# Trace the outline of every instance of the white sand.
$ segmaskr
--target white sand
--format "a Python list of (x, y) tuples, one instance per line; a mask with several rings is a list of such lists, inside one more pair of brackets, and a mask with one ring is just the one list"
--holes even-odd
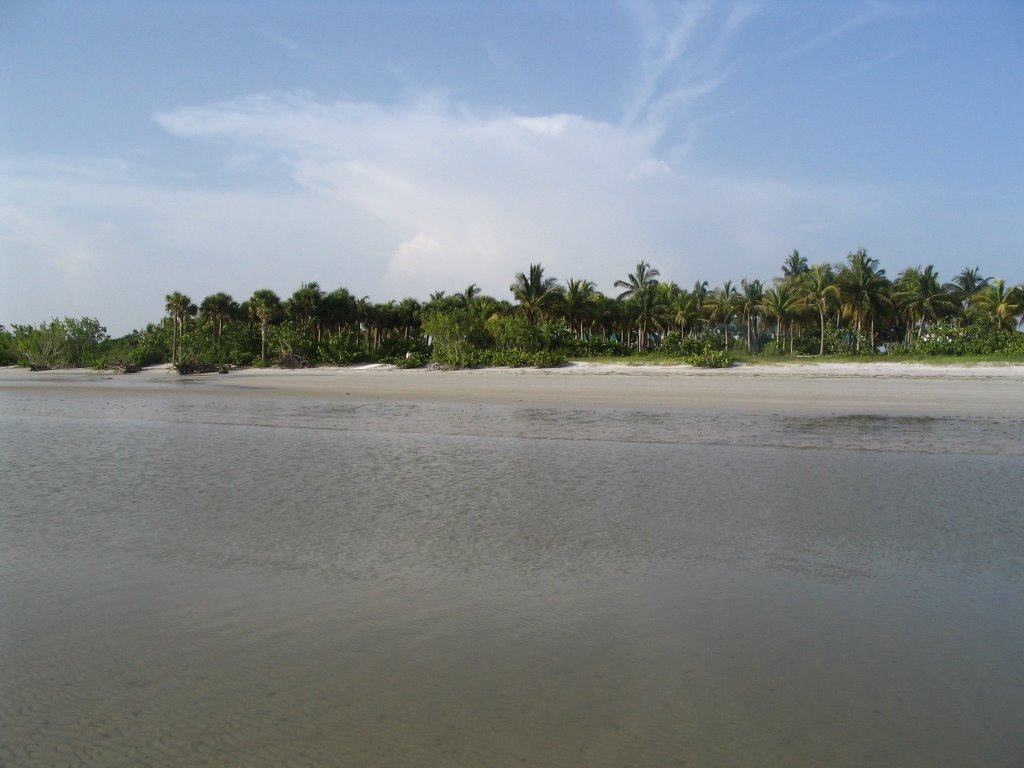
[[(674, 408), (760, 412), (1004, 416), (1024, 418), (1024, 365), (937, 366), (895, 363), (844, 363), (749, 365), (720, 370), (699, 369), (683, 365), (666, 366), (578, 363), (554, 369), (488, 369), (457, 371), (403, 370), (377, 365), (290, 371), (254, 369), (193, 377), (213, 387), (252, 388), (299, 395), (336, 396), (375, 400), (468, 402), (477, 403), (526, 403), (583, 407)], [(151, 369), (141, 375), (182, 379), (172, 372)]]
[(77, 388), (94, 386), (137, 394), (171, 389), (181, 393), (269, 394), (368, 400), (557, 405), (576, 407), (672, 408), (717, 412), (988, 416), (1024, 419), (1024, 365), (977, 364), (965, 366), (892, 363), (817, 363), (737, 366), (720, 370), (699, 369), (683, 365), (596, 364), (583, 362), (554, 369), (488, 369), (457, 371), (403, 370), (381, 365), (296, 370), (256, 369), (182, 377), (167, 366), (156, 366), (130, 376), (88, 371), (29, 372), (22, 369), (0, 369), (0, 392), (11, 387)]

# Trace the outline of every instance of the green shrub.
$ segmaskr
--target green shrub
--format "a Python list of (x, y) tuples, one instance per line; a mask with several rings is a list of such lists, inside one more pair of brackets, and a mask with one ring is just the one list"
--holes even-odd
[(543, 350), (532, 353), (530, 365), (539, 368), (551, 368), (560, 366), (566, 362), (565, 356), (553, 350)]
[(573, 357), (619, 357), (631, 355), (631, 350), (626, 346), (599, 336), (592, 336), (582, 340), (574, 338), (569, 339), (563, 346), (565, 353)]
[(400, 368), (406, 369), (421, 368), (425, 366), (429, 360), (429, 356), (418, 353), (410, 352), (405, 355), (381, 358), (380, 362), (390, 364)]
[(969, 325), (961, 325), (951, 320), (945, 320), (934, 323), (926, 329), (921, 339), (914, 339), (904, 348), (907, 353), (913, 355), (947, 355), (951, 356), (974, 355), (1016, 355), (1024, 352), (1024, 334), (1018, 331), (1000, 329), (992, 319), (983, 315)]
[(728, 353), (723, 350), (707, 347), (699, 353), (691, 356), (687, 358), (687, 362), (693, 366), (705, 368), (724, 368), (732, 365), (733, 359)]
[(342, 366), (350, 365), (355, 359), (361, 348), (350, 339), (347, 334), (337, 334), (324, 336), (317, 346), (314, 355), (314, 360), (319, 363)]
[(486, 320), (484, 327), (493, 341), (493, 347), (499, 351), (536, 351), (545, 347), (545, 341), (541, 329), (537, 326), (531, 325), (522, 315), (494, 315)]
[(763, 345), (758, 354), (766, 358), (779, 358), (787, 355), (788, 353), (784, 345), (780, 344), (780, 342), (776, 340), (771, 340)]
[(665, 335), (660, 344), (655, 351), (657, 354), (669, 357), (686, 357), (701, 354), (707, 346), (707, 342), (692, 335), (684, 335), (677, 331), (671, 331)]

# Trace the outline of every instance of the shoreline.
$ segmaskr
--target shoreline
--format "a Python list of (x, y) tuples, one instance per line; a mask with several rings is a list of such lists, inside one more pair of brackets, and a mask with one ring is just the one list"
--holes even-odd
[(10, 367), (0, 369), (0, 395), (7, 391), (58, 390), (133, 395), (164, 393), (251, 396), (280, 396), (368, 401), (426, 402), (647, 410), (662, 409), (761, 414), (1006, 417), (1024, 418), (1024, 365), (979, 363), (961, 366), (884, 362), (821, 362), (739, 365), (725, 369), (704, 369), (683, 365), (642, 365), (578, 362), (553, 369), (491, 368), (452, 371), (396, 368), (382, 364), (290, 370), (249, 368), (217, 373), (182, 376), (166, 365), (149, 367), (133, 375), (83, 369), (36, 372)]

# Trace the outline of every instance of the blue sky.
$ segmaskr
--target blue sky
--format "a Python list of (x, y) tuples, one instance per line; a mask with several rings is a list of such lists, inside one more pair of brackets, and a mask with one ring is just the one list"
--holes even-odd
[(793, 248), (813, 262), (837, 262), (862, 246), (894, 277), (904, 267), (933, 264), (946, 280), (968, 265), (1016, 283), (1024, 278), (1024, 3), (1015, 1), (597, 2), (383, 1), (204, 2), (7, 0), (0, 8), (0, 323), (38, 323), (52, 316), (96, 316), (116, 335), (160, 318), (166, 293), (180, 289), (197, 301), (221, 289), (241, 301), (262, 287), (287, 295), (310, 279), (378, 301), (461, 289), (472, 282), (503, 299), (515, 273), (538, 261), (556, 278), (587, 277), (608, 293), (642, 259), (679, 284), (772, 277)]

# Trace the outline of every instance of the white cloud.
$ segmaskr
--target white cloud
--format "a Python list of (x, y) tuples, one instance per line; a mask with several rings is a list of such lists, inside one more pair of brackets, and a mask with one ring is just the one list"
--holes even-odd
[(572, 115), (529, 116), (481, 113), (433, 96), (403, 106), (323, 101), (304, 94), (275, 97), (262, 96), (163, 114), (158, 122), (179, 135), (219, 142), (237, 152), (255, 146), (279, 152), (290, 169), (290, 181), (320, 203), (367, 214), (395, 234), (386, 263), (357, 267), (377, 275), (383, 295), (427, 295), (431, 290), (451, 289), (472, 281), (503, 297), (512, 276), (530, 262), (541, 261), (556, 276), (585, 275), (608, 285), (640, 258), (663, 264), (663, 274), (672, 275), (671, 265), (706, 264), (709, 249), (718, 254), (722, 267), (747, 273), (775, 269), (805, 217), (842, 221), (846, 202), (824, 190), (798, 191), (778, 182), (716, 178), (691, 167), (673, 168), (657, 153), (661, 135), (654, 127), (623, 127)]
[[(491, 294), (506, 299), (513, 275), (540, 261), (553, 277), (588, 277), (606, 292), (640, 260), (650, 261), (668, 279), (689, 286), (697, 277), (711, 281), (772, 276), (789, 250), (797, 247), (812, 260), (838, 260), (861, 243), (873, 249), (880, 223), (895, 217), (905, 232), (928, 210), (927, 195), (907, 203), (903, 191), (814, 187), (773, 179), (725, 177), (702, 168), (694, 150), (683, 156), (662, 152), (663, 135), (653, 126), (624, 127), (573, 115), (522, 115), (480, 112), (433, 95), (408, 103), (391, 105), (319, 99), (302, 93), (258, 96), (160, 114), (156, 120), (175, 136), (220, 147), (226, 160), (258, 154), (288, 174), (269, 187), (263, 164), (231, 162), (223, 167), (215, 190), (184, 180), (156, 181), (152, 169), (99, 162), (38, 162), (5, 168), (13, 203), (0, 211), (4, 269), (18, 278), (0, 298), (5, 322), (38, 321), (57, 311), (94, 315), (122, 333), (161, 316), (164, 294), (179, 289), (197, 299), (221, 289), (241, 299), (266, 286), (286, 295), (308, 279), (380, 300), (457, 290), (474, 281)], [(904, 254), (879, 252), (879, 257), (903, 267)], [(58, 310), (42, 310), (42, 297), (53, 301)], [(88, 294), (94, 297), (90, 307), (76, 297)]]

